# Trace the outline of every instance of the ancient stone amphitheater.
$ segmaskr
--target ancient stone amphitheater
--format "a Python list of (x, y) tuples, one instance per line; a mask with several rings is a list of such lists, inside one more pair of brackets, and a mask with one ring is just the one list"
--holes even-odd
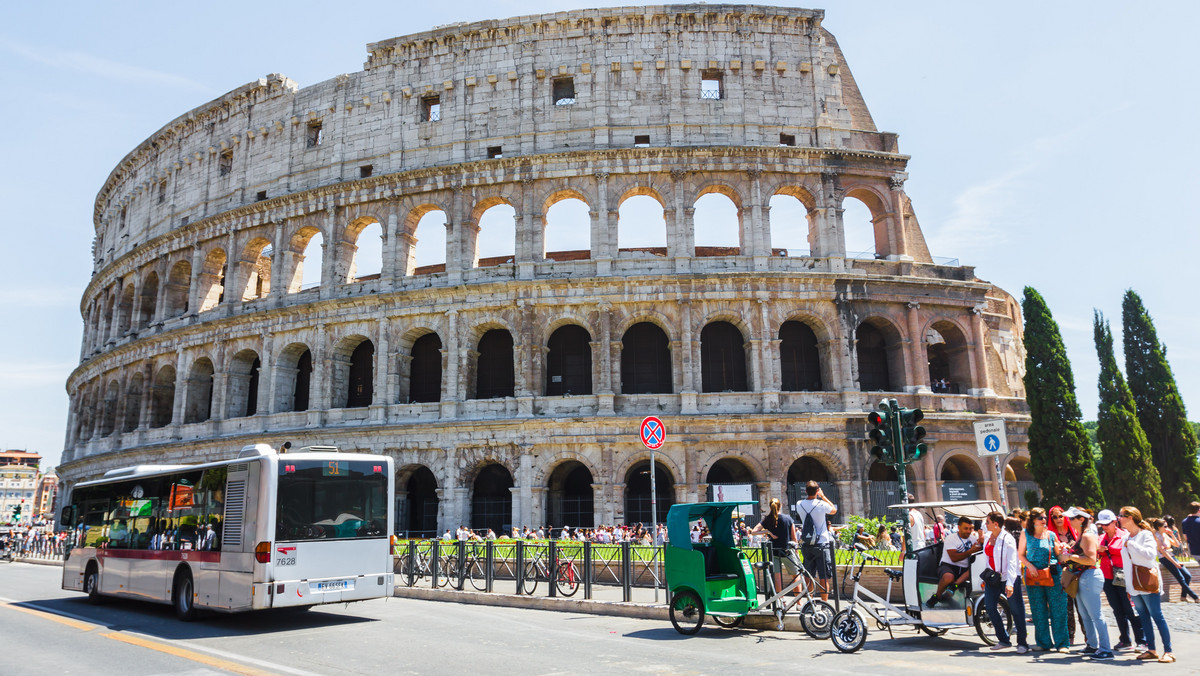
[[(649, 521), (649, 463), (637, 427), (647, 414), (662, 417), (669, 433), (657, 467), (659, 506), (748, 490), (763, 502), (811, 478), (825, 483), (848, 513), (881, 513), (895, 494), (895, 471), (870, 462), (864, 412), (885, 395), (926, 411), (932, 452), (911, 470), (917, 498), (999, 497), (994, 466), (976, 458), (972, 421), (1005, 418), (1013, 453), (1002, 460), (1009, 500), (1019, 500), (1028, 482), (1019, 308), (1007, 292), (975, 277), (972, 267), (931, 256), (904, 188), (906, 161), (895, 134), (878, 131), (822, 11), (739, 5), (676, 5), (576, 11), (457, 25), (370, 44), (365, 69), (304, 88), (278, 74), (248, 83), (173, 120), (129, 153), (110, 174), (95, 200), (94, 274), (80, 305), (85, 326), (80, 363), (66, 384), (72, 401), (61, 475), (68, 485), (121, 465), (223, 459), (247, 443), (327, 444), (397, 457), (398, 530), (427, 532), (448, 527)], [(875, 244), (866, 254), (846, 251), (854, 235)], [(842, 216), (852, 203), (870, 215), (853, 224)]]

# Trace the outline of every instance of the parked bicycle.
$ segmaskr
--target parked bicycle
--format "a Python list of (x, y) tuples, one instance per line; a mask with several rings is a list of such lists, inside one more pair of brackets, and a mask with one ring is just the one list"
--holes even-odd
[[(402, 572), (406, 585), (410, 587), (416, 586), (420, 581), (428, 577), (432, 577), (432, 547), (428, 545), (409, 545), (413, 548), (411, 558), (407, 550), (401, 560)], [(450, 582), (450, 572), (457, 569), (457, 560), (454, 556), (439, 555), (438, 559), (436, 587), (444, 587)]]
[[(554, 578), (554, 582), (560, 595), (568, 597), (574, 595), (580, 586), (581, 575), (572, 559), (557, 562)], [(540, 551), (535, 557), (525, 563), (522, 584), (522, 591), (528, 595), (532, 595), (536, 589), (538, 581), (550, 581), (550, 571), (542, 553)]]

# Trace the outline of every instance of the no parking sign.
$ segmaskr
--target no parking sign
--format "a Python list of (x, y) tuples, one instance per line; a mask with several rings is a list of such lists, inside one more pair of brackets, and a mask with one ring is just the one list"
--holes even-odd
[(640, 428), (640, 437), (643, 444), (650, 450), (656, 450), (661, 448), (665, 441), (665, 427), (659, 418), (652, 416), (648, 416), (642, 422)]

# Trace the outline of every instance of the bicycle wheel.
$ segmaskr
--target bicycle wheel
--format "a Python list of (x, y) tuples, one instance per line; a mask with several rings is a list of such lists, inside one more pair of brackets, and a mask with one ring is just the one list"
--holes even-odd
[(845, 599), (852, 597), (855, 583), (853, 576), (847, 568), (847, 574), (841, 575), (841, 594), (840, 598)]
[(536, 589), (538, 579), (537, 572), (537, 567), (532, 561), (525, 564), (522, 586), (522, 591), (527, 595), (533, 595)]
[(471, 559), (471, 563), (467, 568), (467, 577), (471, 579), (471, 586), (475, 588), (475, 591), (487, 591), (487, 577), (483, 568), (483, 562), (478, 559)]
[(830, 632), (830, 638), (835, 647), (840, 651), (846, 653), (852, 653), (858, 651), (865, 644), (867, 629), (864, 620), (852, 608), (848, 608), (838, 613), (833, 619)]
[(833, 606), (821, 599), (813, 599), (806, 603), (801, 610), (799, 616), (802, 629), (811, 637), (824, 640), (830, 637), (830, 631), (835, 613)]
[[(983, 597), (980, 597), (974, 608), (974, 623), (978, 636), (989, 646), (995, 645), (997, 641), (994, 625), (984, 607)], [(1011, 637), (1013, 630), (1013, 617), (1006, 598), (1000, 598), (997, 607), (1005, 624), (1007, 633)]]
[(675, 593), (670, 606), (670, 618), (673, 625), (678, 632), (684, 635), (694, 635), (699, 631), (703, 624), (705, 612), (702, 601), (694, 592), (685, 589)]
[(726, 628), (735, 628), (741, 626), (744, 620), (744, 616), (727, 617), (712, 615), (712, 619), (719, 625)]
[(558, 592), (563, 596), (569, 597), (575, 594), (579, 587), (579, 581), (576, 569), (570, 562), (561, 562), (558, 566), (558, 573), (556, 577), (556, 584)]
[(402, 561), (402, 565), (403, 569), (402, 573), (404, 582), (407, 587), (414, 587), (418, 576), (418, 562), (405, 557)]
[(457, 570), (457, 561), (456, 557), (451, 556), (439, 557), (438, 566), (437, 587), (446, 587), (451, 581), (451, 579)]

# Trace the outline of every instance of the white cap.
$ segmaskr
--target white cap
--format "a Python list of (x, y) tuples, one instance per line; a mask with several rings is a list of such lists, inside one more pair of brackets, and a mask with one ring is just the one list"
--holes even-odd
[(1105, 510), (1100, 511), (1096, 518), (1096, 523), (1100, 525), (1106, 525), (1115, 521), (1117, 518), (1112, 510), (1105, 509)]

